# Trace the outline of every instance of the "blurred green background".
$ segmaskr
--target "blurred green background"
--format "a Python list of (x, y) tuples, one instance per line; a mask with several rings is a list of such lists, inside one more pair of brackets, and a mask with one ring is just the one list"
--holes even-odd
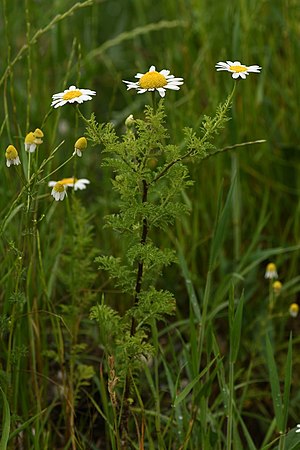
[[(241, 209), (241, 241), (240, 260), (235, 261), (232, 223), (227, 231), (219, 266), (215, 274), (214, 307), (222, 301), (222, 286), (232, 277), (240, 280), (250, 306), (245, 312), (249, 334), (244, 344), (245, 349), (256, 332), (256, 318), (265, 312), (265, 301), (268, 295), (264, 278), (265, 264), (271, 259), (262, 252), (281, 247), (274, 256), (284, 287), (279, 307), (281, 314), (286, 314), (290, 303), (299, 300), (299, 251), (289, 251), (300, 242), (299, 217), (300, 83), (298, 64), (300, 57), (300, 0), (169, 0), (158, 2), (147, 0), (85, 1), (3, 0), (0, 18), (0, 99), (0, 137), (3, 158), (0, 167), (0, 211), (2, 218), (21, 185), (14, 172), (5, 166), (4, 153), (8, 144), (15, 144), (23, 161), (25, 154), (23, 143), (26, 133), (41, 126), (46, 116), (44, 144), (39, 148), (41, 161), (61, 141), (66, 140), (56, 155), (54, 168), (70, 157), (75, 140), (84, 133), (83, 123), (78, 121), (70, 104), (51, 112), (51, 96), (73, 85), (97, 91), (97, 96), (80, 107), (86, 118), (94, 111), (98, 122), (112, 121), (121, 133), (128, 114), (142, 118), (144, 105), (150, 103), (150, 95), (127, 91), (123, 80), (133, 80), (137, 72), (146, 72), (152, 64), (159, 70), (168, 69), (177, 77), (183, 77), (185, 82), (179, 91), (168, 91), (165, 100), (168, 126), (172, 142), (179, 144), (183, 141), (183, 127), (191, 127), (199, 131), (203, 115), (213, 115), (219, 103), (224, 101), (232, 89), (233, 81), (229, 73), (215, 71), (215, 64), (220, 61), (238, 60), (247, 65), (258, 64), (263, 68), (260, 74), (252, 74), (237, 83), (230, 121), (214, 142), (217, 149), (243, 142), (265, 139), (267, 143), (242, 147), (234, 151), (239, 157), (239, 205)], [(222, 186), (226, 193), (232, 180), (232, 151), (190, 166), (191, 177), (195, 182), (192, 188), (182, 195), (192, 212), (166, 234), (157, 237), (164, 246), (178, 246), (184, 255), (199, 297), (203, 295), (209, 255), (208, 250), (217, 211), (217, 200)], [(77, 164), (78, 177), (91, 179), (91, 186), (78, 194), (91, 215), (91, 223), (94, 228), (94, 246), (100, 252), (117, 254), (121, 244), (111, 231), (103, 230), (104, 216), (117, 208), (117, 200), (111, 190), (110, 173), (101, 168), (101, 150), (91, 146)], [(63, 236), (64, 210), (58, 207), (47, 219), (47, 240), (42, 242), (42, 253), (47, 255), (45, 273), (51, 273), (56, 253), (60, 248), (56, 241)], [(163, 287), (175, 291), (179, 316), (186, 316), (187, 294), (179, 266), (168, 269), (162, 282)], [(4, 257), (9, 239), (20, 243), (23, 229), (18, 214), (10, 221), (1, 250)], [(66, 295), (63, 286), (53, 281), (53, 302)], [(2, 272), (0, 291), (0, 303), (4, 301), (9, 284)], [(44, 213), (52, 202), (47, 184), (40, 194), (45, 194), (46, 204), (39, 212)], [(299, 324), (295, 321), (282, 329), (280, 336), (287, 336), (290, 328), (300, 332)], [(54, 179), (72, 176), (72, 165), (57, 173)], [(98, 274), (95, 290), (105, 289), (105, 274)], [(295, 394), (292, 401), (296, 417), (299, 394)], [(220, 326), (220, 333), (224, 338), (226, 331)], [(260, 412), (263, 416), (266, 410), (261, 406)], [(242, 359), (248, 359), (246, 350)]]

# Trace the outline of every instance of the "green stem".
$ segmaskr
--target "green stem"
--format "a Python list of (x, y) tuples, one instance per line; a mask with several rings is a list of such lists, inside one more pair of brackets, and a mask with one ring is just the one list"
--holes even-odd
[(154, 114), (156, 114), (157, 108), (157, 103), (155, 90), (151, 92), (152, 104)]
[(87, 119), (86, 118), (81, 112), (79, 108), (79, 105), (76, 105), (76, 111), (79, 116), (87, 125), (89, 124), (89, 120)]
[(72, 154), (71, 157), (70, 157), (63, 163), (54, 170), (51, 172), (46, 176), (39, 181), (39, 183), (41, 183), (48, 178), (53, 174), (57, 172), (57, 171), (68, 163), (74, 156), (74, 154)]

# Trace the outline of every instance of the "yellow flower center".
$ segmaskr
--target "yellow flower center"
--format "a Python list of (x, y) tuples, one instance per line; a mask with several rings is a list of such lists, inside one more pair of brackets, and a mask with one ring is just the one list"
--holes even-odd
[(295, 303), (292, 303), (290, 306), (289, 311), (290, 309), (290, 313), (296, 316), (298, 314), (299, 310), (299, 305)]
[(80, 90), (71, 90), (73, 91), (69, 91), (62, 96), (63, 100), (70, 100), (77, 97), (80, 97), (82, 94)]
[(34, 134), (35, 139), (36, 138), (40, 138), (44, 137), (44, 133), (38, 128), (36, 128), (36, 129), (33, 134)]
[(245, 66), (237, 65), (233, 65), (229, 67), (231, 71), (238, 73), (247, 71), (247, 67)]
[(86, 149), (87, 145), (87, 139), (85, 137), (81, 137), (76, 141), (75, 145), (75, 149), (83, 150)]
[(16, 159), (18, 157), (18, 153), (16, 149), (13, 145), (9, 145), (6, 150), (5, 155), (7, 159), (12, 160)]
[(57, 182), (54, 187), (54, 189), (55, 191), (60, 193), (64, 191), (65, 189), (64, 184), (60, 181), (61, 182)]
[(270, 263), (267, 265), (267, 269), (266, 270), (270, 272), (276, 272), (276, 265), (274, 263)]
[(164, 87), (167, 83), (166, 77), (156, 71), (150, 71), (152, 72), (148, 72), (141, 77), (139, 81), (139, 86), (143, 89), (151, 89), (160, 88)]
[(275, 294), (275, 295), (279, 295), (281, 291), (282, 287), (282, 283), (279, 281), (275, 281), (273, 284), (273, 290)]
[(29, 132), (26, 136), (25, 139), (25, 143), (28, 144), (33, 144), (34, 142), (35, 137), (33, 132)]
[(72, 184), (72, 185), (77, 182), (77, 179), (72, 177), (73, 178), (65, 178), (59, 181), (59, 183), (63, 185), (67, 185)]

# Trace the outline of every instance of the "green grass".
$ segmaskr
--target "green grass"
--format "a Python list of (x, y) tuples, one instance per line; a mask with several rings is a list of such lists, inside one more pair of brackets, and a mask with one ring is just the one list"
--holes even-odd
[[(185, 450), (300, 449), (300, 436), (293, 431), (300, 417), (298, 378), (299, 318), (289, 317), (288, 306), (300, 299), (299, 256), (300, 245), (299, 122), (300, 79), (298, 75), (300, 10), (297, 0), (271, 2), (254, 0), (216, 1), (169, 0), (158, 4), (145, 0), (61, 2), (2, 0), (0, 19), (0, 99), (0, 131), (2, 154), (0, 194), (0, 412), (0, 449), (107, 449), (121, 450), (119, 406), (125, 402), (121, 384), (116, 381), (117, 406), (107, 386), (119, 376), (117, 367), (110, 367), (99, 327), (89, 317), (91, 306), (104, 302), (123, 316), (130, 305), (130, 296), (124, 296), (94, 261), (99, 254), (122, 255), (125, 244), (114, 230), (103, 228), (105, 215), (118, 211), (118, 197), (112, 189), (110, 170), (101, 166), (101, 146), (89, 147), (82, 159), (64, 164), (72, 152), (75, 140), (85, 132), (84, 124), (69, 105), (51, 111), (51, 96), (73, 84), (97, 91), (97, 96), (80, 109), (88, 118), (93, 110), (99, 123), (111, 121), (121, 134), (128, 114), (142, 119), (145, 104), (150, 102), (150, 95), (127, 91), (122, 80), (133, 80), (136, 72), (145, 72), (153, 63), (159, 70), (166, 68), (185, 81), (179, 92), (167, 92), (165, 103), (168, 131), (176, 143), (183, 143), (183, 127), (199, 128), (205, 114), (213, 116), (219, 103), (224, 102), (233, 88), (230, 74), (214, 70), (216, 62), (231, 59), (262, 66), (262, 71), (238, 82), (229, 121), (213, 141), (217, 149), (245, 142), (265, 139), (265, 143), (239, 147), (188, 166), (194, 184), (180, 195), (191, 212), (164, 232), (158, 231), (154, 238), (162, 248), (171, 247), (177, 251), (178, 263), (167, 267), (156, 285), (173, 293), (176, 299), (176, 316), (151, 325), (151, 340), (156, 352), (132, 381), (128, 449)], [(54, 203), (46, 182), (37, 182), (63, 164), (49, 179), (56, 180), (74, 175), (92, 181), (86, 190)], [(269, 309), (269, 282), (263, 278), (267, 262), (275, 261), (283, 287), (271, 313)], [(43, 128), (44, 142), (28, 164), (23, 142), (28, 131)], [(12, 143), (20, 154), (22, 166), (6, 168), (3, 152)], [(43, 174), (36, 172), (44, 160)]]

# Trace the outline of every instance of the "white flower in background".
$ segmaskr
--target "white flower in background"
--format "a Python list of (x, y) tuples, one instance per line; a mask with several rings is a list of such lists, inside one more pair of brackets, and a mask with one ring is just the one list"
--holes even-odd
[(42, 137), (43, 138), (44, 137), (44, 133), (39, 128), (35, 128), (37, 129), (33, 132), (30, 132), (26, 135), (24, 145), (25, 143), (25, 150), (31, 153), (35, 152), (37, 145), (39, 145), (43, 143)]
[(152, 91), (157, 90), (162, 98), (165, 96), (166, 89), (179, 90), (181, 85), (184, 83), (183, 78), (176, 78), (172, 75), (170, 75), (170, 71), (164, 69), (157, 73), (155, 66), (151, 66), (148, 72), (144, 74), (138, 72), (134, 77), (140, 80), (136, 82), (127, 81), (123, 80), (123, 81), (127, 86), (127, 90), (136, 89), (139, 94), (148, 91)]
[(300, 431), (300, 424), (297, 424), (296, 428), (297, 426), (296, 433), (299, 433)]
[(61, 180), (57, 181), (50, 181), (48, 184), (49, 187), (53, 187), (51, 194), (55, 199), (56, 201), (63, 200), (66, 194), (67, 187), (72, 187), (75, 191), (78, 190), (82, 190), (86, 189), (86, 185), (91, 183), (88, 179), (77, 179), (72, 177), (70, 178), (65, 178)]
[(44, 135), (44, 134), (41, 129), (38, 128), (37, 127), (33, 133), (34, 139), (34, 143), (37, 145), (39, 145), (43, 143), (42, 137), (43, 139)]
[(5, 152), (6, 162), (7, 167), (9, 167), (12, 165), (17, 165), (21, 164), (18, 153), (16, 149), (13, 145), (9, 145), (6, 150)]
[(92, 96), (96, 95), (96, 92), (88, 89), (82, 89), (75, 87), (77, 86), (72, 85), (72, 86), (65, 90), (61, 93), (54, 94), (52, 97), (53, 100), (51, 104), (54, 108), (57, 108), (66, 104), (67, 103), (82, 103), (89, 100), (92, 100)]
[(87, 146), (87, 139), (84, 137), (80, 137), (75, 143), (74, 147), (75, 147), (74, 153), (73, 153), (74, 155), (77, 154), (77, 156), (81, 157), (84, 150), (86, 150)]
[[(298, 316), (299, 310), (299, 305), (296, 303), (292, 303), (291, 305), (290, 303), (289, 312), (291, 317), (296, 318)], [(299, 431), (300, 433), (300, 430)]]
[[(67, 194), (66, 192), (67, 186), (66, 186), (60, 182), (55, 182), (55, 183), (51, 192), (51, 194), (57, 202), (58, 201), (62, 201), (65, 197)], [(50, 182), (49, 185), (50, 187)]]
[(34, 132), (30, 132), (26, 135), (25, 140), (25, 150), (31, 153), (35, 152), (37, 145), (35, 142)]
[(231, 62), (233, 61), (227, 61), (225, 62), (218, 62), (215, 66), (218, 72), (219, 71), (224, 71), (224, 70), (232, 73), (232, 76), (235, 80), (239, 77), (243, 78), (241, 79), (246, 79), (246, 76), (250, 74), (249, 73), (253, 72), (254, 73), (259, 73), (261, 69), (261, 67), (257, 65), (253, 65), (249, 66), (243, 65), (241, 62), (237, 61)]
[(273, 263), (268, 263), (266, 267), (265, 276), (266, 279), (271, 279), (278, 278), (278, 275), (276, 265)]

